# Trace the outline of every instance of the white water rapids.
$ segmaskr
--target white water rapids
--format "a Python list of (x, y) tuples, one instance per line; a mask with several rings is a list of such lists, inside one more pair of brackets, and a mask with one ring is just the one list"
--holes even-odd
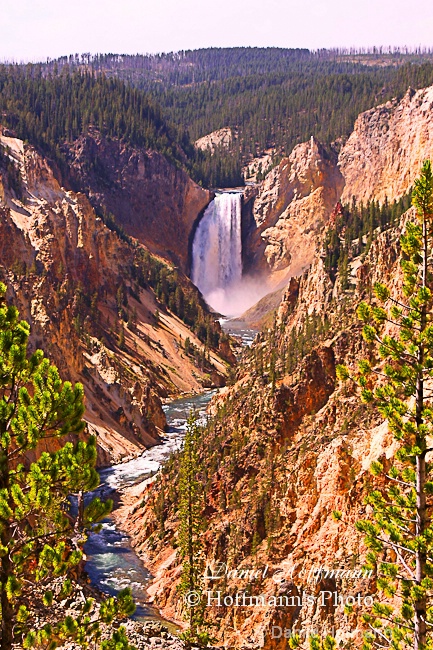
[[(101, 532), (91, 535), (85, 546), (85, 552), (87, 557), (86, 570), (93, 584), (106, 593), (113, 595), (125, 587), (131, 588), (137, 608), (133, 618), (143, 621), (155, 618), (161, 620), (156, 608), (148, 603), (147, 587), (152, 575), (143, 565), (130, 544), (127, 535), (118, 530), (112, 519), (108, 518), (103, 521)], [(172, 452), (181, 447), (186, 429), (186, 421), (192, 409), (196, 411), (199, 423), (204, 424), (206, 420), (206, 408), (215, 391), (209, 391), (199, 395), (176, 400), (164, 407), (169, 427), (162, 444), (150, 448), (137, 458), (100, 471), (101, 485), (93, 495), (104, 499), (114, 496), (116, 492), (150, 478), (170, 456)], [(165, 625), (170, 627), (168, 621), (163, 621)]]
[(207, 208), (197, 228), (193, 242), (192, 255), (192, 280), (202, 293), (208, 304), (221, 313), (228, 315), (234, 315), (232, 300), (233, 294), (241, 284), (242, 274), (241, 210), (242, 204), (242, 194), (238, 192), (226, 192), (217, 195)]
[[(85, 548), (87, 558), (86, 569), (92, 583), (104, 592), (113, 595), (126, 586), (131, 588), (137, 608), (134, 618), (142, 621), (155, 618), (161, 620), (157, 610), (148, 603), (147, 587), (151, 578), (149, 571), (145, 568), (131, 546), (127, 535), (118, 530), (111, 519), (107, 518), (102, 524), (101, 532), (90, 536)], [(144, 451), (138, 458), (101, 470), (101, 485), (93, 495), (105, 499), (114, 496), (126, 487), (135, 485), (150, 478), (167, 460), (173, 452), (181, 447), (184, 439), (187, 418), (192, 410), (196, 412), (199, 424), (205, 424), (207, 415), (207, 406), (215, 391), (208, 391), (201, 394), (172, 401), (164, 407), (168, 425), (168, 429), (161, 444)], [(251, 343), (254, 331), (250, 329), (238, 329), (236, 333), (246, 345)]]

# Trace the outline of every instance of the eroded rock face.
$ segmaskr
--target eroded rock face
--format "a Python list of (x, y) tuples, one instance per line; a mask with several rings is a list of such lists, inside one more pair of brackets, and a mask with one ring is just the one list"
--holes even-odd
[(433, 157), (433, 86), (417, 91), (409, 90), (400, 103), (395, 100), (363, 113), (356, 120), (353, 132), (340, 153), (339, 160), (339, 167), (345, 180), (342, 202), (350, 202), (353, 196), (365, 203), (373, 198), (382, 203), (386, 197), (390, 200), (396, 199), (408, 192), (419, 172), (423, 160)]
[[(259, 335), (239, 371), (236, 385), (223, 389), (212, 405), (214, 421), (203, 444), (202, 461), (209, 478), (205, 497), (207, 530), (203, 536), (205, 558), (212, 566), (224, 562), (229, 569), (268, 568), (265, 576), (249, 582), (234, 575), (218, 582), (209, 583), (208, 588), (234, 597), (246, 589), (253, 596), (294, 598), (288, 606), (242, 607), (213, 605), (206, 609), (221, 643), (228, 648), (282, 650), (288, 647), (283, 629), (298, 631), (303, 629), (334, 632), (338, 642), (351, 642), (356, 647), (362, 643), (362, 607), (356, 606), (350, 620), (344, 615), (344, 599), (350, 596), (374, 594), (374, 583), (366, 576), (356, 580), (323, 576), (313, 581), (309, 572), (321, 567), (346, 569), (361, 567), (366, 549), (353, 524), (365, 516), (364, 496), (372, 489), (371, 462), (379, 458), (386, 465), (395, 450), (395, 442), (379, 415), (364, 404), (353, 387), (338, 384), (334, 375), (337, 362), (352, 366), (367, 353), (355, 312), (358, 302), (370, 294), (372, 284), (378, 280), (389, 283), (393, 293), (399, 291), (402, 278), (398, 263), (400, 231), (392, 229), (379, 235), (364, 260), (356, 260), (351, 267), (356, 288), (349, 294), (330, 281), (320, 257), (315, 259), (309, 270), (296, 280), (292, 279), (279, 308), (274, 333)], [(180, 578), (180, 558), (176, 547), (178, 521), (167, 505), (163, 536), (158, 518), (161, 506), (154, 486), (147, 486), (141, 494), (137, 492), (128, 504), (116, 514), (156, 577), (149, 591), (167, 616), (181, 616), (181, 604), (176, 588)], [(329, 326), (310, 333), (309, 350), (289, 373), (284, 370), (290, 345), (301, 345), (302, 332), (326, 317)], [(275, 351), (279, 377), (274, 383), (268, 371), (263, 373), (262, 364)], [(321, 602), (323, 592), (337, 593), (343, 600)], [(343, 511), (344, 525), (333, 520), (332, 510)], [(170, 475), (162, 485), (166, 498), (173, 480)], [(311, 602), (297, 603), (304, 593), (314, 596)]]
[(271, 171), (259, 188), (254, 204), (253, 213), (256, 227), (247, 244), (248, 248), (247, 256), (254, 260), (251, 264), (254, 270), (273, 275), (276, 283), (287, 277), (298, 274), (307, 268), (313, 260), (317, 246), (317, 239), (343, 189), (343, 179), (337, 167), (337, 158), (333, 152), (328, 151), (313, 138), (308, 142), (296, 146), (290, 156), (282, 160), (280, 164)]
[(209, 150), (214, 154), (215, 149), (219, 147), (229, 148), (232, 142), (233, 138), (233, 133), (230, 127), (225, 127), (210, 133), (200, 138), (195, 142), (195, 146), (199, 149), (204, 150)]
[[(86, 396), (86, 419), (90, 431), (97, 434), (100, 464), (108, 464), (140, 453), (145, 448), (157, 443), (166, 424), (161, 399), (181, 393), (201, 391), (205, 375), (184, 352), (182, 342), (188, 337), (199, 349), (202, 345), (184, 323), (159, 305), (152, 290), (134, 281), (135, 247), (121, 239), (102, 222), (84, 194), (65, 190), (56, 179), (48, 163), (32, 148), (13, 138), (0, 136), (0, 140), (7, 145), (23, 179), (21, 200), (9, 188), (7, 174), (0, 173), (0, 277), (8, 287), (7, 297), (18, 306), (21, 317), (31, 324), (31, 348), (40, 347), (58, 367), (62, 377), (83, 382)], [(226, 371), (225, 364), (215, 356), (213, 366), (220, 385)], [(162, 310), (158, 320), (155, 316), (157, 309)]]
[(274, 165), (274, 158), (277, 152), (273, 149), (269, 149), (261, 156), (250, 160), (244, 167), (242, 171), (245, 182), (253, 183), (257, 183), (261, 177), (267, 174)]
[(102, 138), (97, 132), (91, 132), (86, 136), (82, 136), (70, 148), (68, 152), (71, 179), (74, 185), (86, 192), (94, 206), (111, 213), (127, 233), (146, 245), (151, 251), (170, 259), (183, 270), (187, 271), (188, 261), (189, 239), (196, 219), (212, 198), (211, 193), (194, 183), (184, 171), (176, 168), (157, 152), (141, 150), (122, 145), (119, 141)]
[(275, 407), (276, 411), (283, 414), (283, 418), (279, 431), (281, 438), (290, 438), (291, 434), (295, 432), (306, 415), (316, 413), (327, 403), (328, 399), (335, 389), (335, 358), (332, 346), (324, 345), (312, 351), (300, 372), (300, 380), (294, 382), (292, 377), (284, 378), (279, 384), (275, 399)]
[(338, 155), (328, 151), (313, 139), (295, 147), (289, 157), (282, 160), (257, 187), (253, 210), (255, 226), (249, 230), (245, 254), (247, 261), (245, 267), (250, 272), (260, 272), (269, 277), (274, 285), (288, 277), (302, 273), (312, 263), (317, 251), (318, 235), (328, 221), (337, 202), (351, 203), (353, 197), (364, 204), (373, 198), (383, 204), (386, 199), (391, 202), (407, 193), (418, 175), (423, 161), (433, 157), (433, 86), (417, 91), (409, 90), (401, 101), (394, 100), (363, 113), (357, 119), (352, 133)]

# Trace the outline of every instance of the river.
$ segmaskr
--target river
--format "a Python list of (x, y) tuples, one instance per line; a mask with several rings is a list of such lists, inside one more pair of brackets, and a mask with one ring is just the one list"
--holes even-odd
[[(123, 588), (130, 587), (137, 607), (134, 618), (138, 620), (158, 619), (162, 620), (157, 609), (147, 603), (147, 587), (152, 575), (143, 565), (131, 546), (128, 536), (117, 529), (112, 519), (108, 518), (103, 521), (100, 533), (91, 535), (85, 546), (85, 552), (87, 557), (86, 570), (93, 584), (107, 594), (114, 595)], [(101, 470), (100, 474), (101, 482), (100, 487), (94, 492), (103, 499), (112, 498), (126, 488), (142, 481), (156, 473), (163, 463), (168, 459), (172, 452), (180, 448), (183, 440), (188, 416), (192, 409), (196, 411), (200, 422), (205, 423), (207, 405), (217, 390), (211, 390), (198, 395), (172, 401), (163, 407), (166, 415), (168, 429), (160, 444), (145, 451), (138, 458)], [(257, 332), (238, 322), (231, 329), (229, 320), (224, 319), (223, 325), (224, 329), (238, 336), (244, 346), (251, 344)], [(170, 626), (169, 622), (163, 621), (166, 625)]]
[[(86, 569), (92, 583), (105, 593), (113, 595), (123, 588), (130, 587), (137, 606), (134, 618), (138, 620), (161, 619), (157, 609), (148, 604), (146, 588), (152, 576), (143, 565), (130, 544), (128, 536), (118, 530), (111, 518), (103, 521), (100, 533), (91, 535), (85, 546), (85, 550), (87, 558)], [(195, 410), (200, 420), (205, 421), (207, 405), (216, 391), (212, 390), (192, 397), (175, 400), (164, 406), (168, 425), (168, 429), (161, 444), (147, 450), (137, 458), (100, 471), (101, 484), (96, 493), (103, 498), (113, 497), (115, 492), (140, 482), (153, 475), (168, 458), (172, 452), (180, 448), (186, 427), (186, 421), (191, 410)]]

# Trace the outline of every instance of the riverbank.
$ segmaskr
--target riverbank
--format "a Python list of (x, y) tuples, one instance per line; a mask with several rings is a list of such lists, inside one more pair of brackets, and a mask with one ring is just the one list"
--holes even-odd
[[(137, 553), (135, 548), (139, 542), (139, 536), (135, 534), (129, 538), (129, 525), (131, 517), (130, 508), (147, 485), (149, 490), (154, 477), (159, 469), (172, 453), (181, 447), (189, 414), (193, 409), (203, 422), (206, 415), (206, 409), (216, 390), (210, 390), (200, 394), (175, 400), (163, 406), (169, 429), (161, 439), (161, 444), (151, 447), (136, 458), (100, 471), (101, 484), (97, 492), (102, 499), (111, 498), (115, 500), (115, 508), (111, 516), (104, 521), (100, 533), (92, 535), (86, 545), (85, 551), (87, 556), (86, 569), (93, 585), (105, 593), (113, 595), (125, 587), (130, 587), (137, 607), (133, 622), (146, 623), (156, 621), (167, 627), (171, 633), (179, 630), (179, 626), (163, 617), (157, 608), (153, 607), (148, 589), (155, 576), (149, 570)], [(183, 621), (175, 621), (181, 625)]]
[[(165, 591), (176, 588), (181, 570), (176, 552), (169, 544), (165, 553), (159, 555), (157, 565), (146, 552), (146, 536), (139, 508), (148, 497), (153, 497), (152, 486), (157, 471), (168, 459), (172, 452), (180, 448), (183, 440), (188, 416), (191, 410), (195, 411), (200, 421), (204, 423), (207, 416), (207, 408), (212, 398), (218, 391), (212, 390), (200, 394), (179, 399), (166, 404), (164, 408), (169, 428), (161, 444), (148, 450), (138, 458), (102, 471), (101, 477), (105, 485), (112, 489), (117, 499), (116, 508), (112, 515), (113, 534), (123, 535), (123, 544), (127, 545), (127, 553), (122, 556), (122, 563), (128, 559), (128, 553), (133, 553), (133, 573), (131, 582), (131, 572), (125, 576), (125, 567), (119, 567), (116, 555), (112, 556), (112, 575), (108, 577), (108, 581), (118, 581), (118, 587), (135, 586), (141, 582), (144, 588), (137, 593), (138, 601), (143, 604), (142, 616), (155, 616), (155, 610), (162, 621), (174, 621), (181, 627), (185, 625), (180, 612), (166, 609), (159, 596), (162, 586)], [(250, 346), (258, 331), (237, 320), (234, 334), (238, 339), (240, 348)], [(223, 319), (222, 328), (230, 333), (232, 321)], [(152, 603), (154, 596), (158, 593), (159, 611), (152, 607)], [(142, 578), (137, 578), (136, 567), (138, 563)], [(167, 597), (167, 601), (174, 600)]]
[[(129, 643), (138, 650), (154, 650), (158, 648), (162, 650), (185, 650), (185, 644), (177, 635), (169, 630), (167, 626), (157, 620), (138, 621), (130, 618), (120, 623), (126, 630)], [(95, 616), (99, 610), (100, 593), (90, 585), (74, 581), (73, 590), (73, 597), (69, 600), (65, 600), (53, 605), (52, 609), (40, 611), (40, 623), (54, 625), (69, 615), (75, 618), (77, 614), (77, 606), (81, 606), (86, 598), (92, 598), (94, 602), (94, 610)], [(101, 624), (101, 642), (111, 638), (114, 632), (120, 624)], [(82, 644), (72, 641), (64, 641), (57, 650), (82, 650)], [(14, 643), (11, 650), (22, 650), (22, 646)], [(96, 649), (96, 644), (90, 643), (91, 647)]]

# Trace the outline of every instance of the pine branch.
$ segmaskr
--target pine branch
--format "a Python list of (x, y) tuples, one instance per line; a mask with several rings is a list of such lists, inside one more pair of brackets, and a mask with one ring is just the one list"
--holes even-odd
[[(373, 632), (381, 637), (387, 641), (388, 641), (387, 637), (378, 629), (374, 628), (370, 623), (369, 626), (369, 627)], [(389, 643), (387, 646), (384, 646), (380, 644), (377, 642), (376, 642), (378, 647), (387, 648), (389, 647)]]
[[(28, 538), (19, 542), (11, 549), (10, 554), (15, 554), (15, 552), (27, 544), (37, 541), (45, 540), (55, 536), (59, 537), (66, 533), (71, 532), (69, 527), (62, 530), (57, 530), (52, 532), (37, 536)], [(12, 560), (12, 556), (10, 559)]]
[(403, 551), (411, 554), (416, 555), (415, 551), (413, 551), (397, 544), (394, 542), (388, 541), (381, 538), (375, 535), (371, 536), (386, 545), (391, 546), (391, 548), (397, 548)]
[(413, 488), (413, 484), (408, 483), (399, 479), (394, 478), (387, 474), (385, 476), (389, 479), (391, 480), (407, 487)]
[(416, 310), (408, 305), (405, 304), (394, 298), (390, 297), (389, 296), (389, 300), (407, 310), (412, 311), (416, 311)]
[[(405, 581), (415, 583), (417, 582), (415, 578), (409, 578), (409, 577), (398, 574), (396, 575), (396, 579), (398, 579), (402, 581)], [(398, 593), (401, 593), (401, 591), (398, 591)]]
[[(409, 626), (402, 623), (400, 622), (402, 621), (398, 620), (397, 623), (398, 626), (402, 628), (406, 629), (411, 632), (415, 631), (414, 630), (414, 626)], [(394, 625), (396, 624), (396, 621), (390, 618), (383, 615), (381, 615), (380, 618), (389, 622)]]
[[(390, 346), (386, 343), (376, 334), (375, 339), (380, 345), (389, 350), (391, 354), (390, 355), (391, 357), (394, 353), (395, 355), (395, 350)], [(400, 352), (400, 354), (414, 360), (414, 364), (410, 364), (409, 360), (406, 362), (413, 366), (414, 368), (414, 365), (418, 365), (418, 358), (405, 350)]]
[(412, 569), (409, 567), (399, 551), (396, 551), (396, 554), (399, 559), (401, 563), (409, 574), (411, 576), (412, 576), (411, 580), (415, 580), (416, 577)]

